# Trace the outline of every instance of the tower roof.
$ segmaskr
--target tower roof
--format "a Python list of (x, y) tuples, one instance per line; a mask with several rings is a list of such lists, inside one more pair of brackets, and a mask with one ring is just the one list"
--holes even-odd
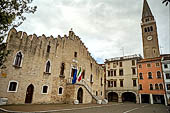
[(144, 0), (143, 7), (142, 18), (149, 17), (147, 16), (152, 16), (153, 17), (152, 13), (148, 4), (147, 0)]

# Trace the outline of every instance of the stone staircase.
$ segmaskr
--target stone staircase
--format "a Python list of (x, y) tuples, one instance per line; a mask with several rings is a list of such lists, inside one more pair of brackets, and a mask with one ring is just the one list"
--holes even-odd
[[(95, 101), (99, 104), (107, 104), (108, 103), (107, 100), (103, 99), (105, 100), (101, 100), (98, 96), (94, 95), (93, 96), (93, 91), (91, 87), (88, 85), (86, 81), (82, 79), (80, 82), (75, 83), (76, 85), (80, 85), (84, 86), (89, 93)], [(68, 78), (67, 83), (68, 84), (72, 84), (72, 78)]]

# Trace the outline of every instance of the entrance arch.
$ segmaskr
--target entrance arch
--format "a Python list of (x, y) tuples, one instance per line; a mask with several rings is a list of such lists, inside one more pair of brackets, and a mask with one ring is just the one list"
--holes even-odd
[(78, 103), (83, 103), (83, 89), (81, 88), (79, 88), (77, 94), (77, 100), (80, 102)]
[(122, 102), (128, 102), (126, 101), (131, 102), (135, 102), (136, 104), (136, 95), (134, 93), (130, 92), (126, 92), (122, 94)]
[(32, 99), (34, 90), (34, 87), (31, 83), (27, 88), (26, 94), (25, 103), (32, 103)]
[(109, 94), (108, 92), (108, 101), (111, 102), (118, 102), (118, 94), (114, 92), (110, 92)]

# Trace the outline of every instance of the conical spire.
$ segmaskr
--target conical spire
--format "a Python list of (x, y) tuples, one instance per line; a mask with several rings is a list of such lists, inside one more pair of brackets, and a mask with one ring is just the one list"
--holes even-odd
[(147, 0), (144, 0), (143, 7), (142, 18), (144, 18), (149, 16), (153, 17), (152, 13), (149, 6), (147, 2)]

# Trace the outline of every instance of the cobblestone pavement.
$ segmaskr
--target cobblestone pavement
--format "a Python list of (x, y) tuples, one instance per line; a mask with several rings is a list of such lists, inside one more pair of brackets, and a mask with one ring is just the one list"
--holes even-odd
[[(169, 113), (166, 106), (159, 104), (149, 105), (151, 104), (143, 104), (125, 103), (120, 104), (118, 103), (110, 103), (106, 105), (89, 104), (75, 105), (60, 104), (62, 105), (22, 105), (4, 106), (0, 106), (1, 110), (2, 109), (10, 110), (8, 112), (16, 113), (14, 112), (17, 111), (19, 112), (17, 113), (21, 113), (21, 111), (24, 111), (28, 113), (32, 112), (35, 113), (35, 112), (38, 113), (42, 112), (45, 113), (81, 113)], [(0, 113), (6, 113), (1, 111), (0, 111)]]

